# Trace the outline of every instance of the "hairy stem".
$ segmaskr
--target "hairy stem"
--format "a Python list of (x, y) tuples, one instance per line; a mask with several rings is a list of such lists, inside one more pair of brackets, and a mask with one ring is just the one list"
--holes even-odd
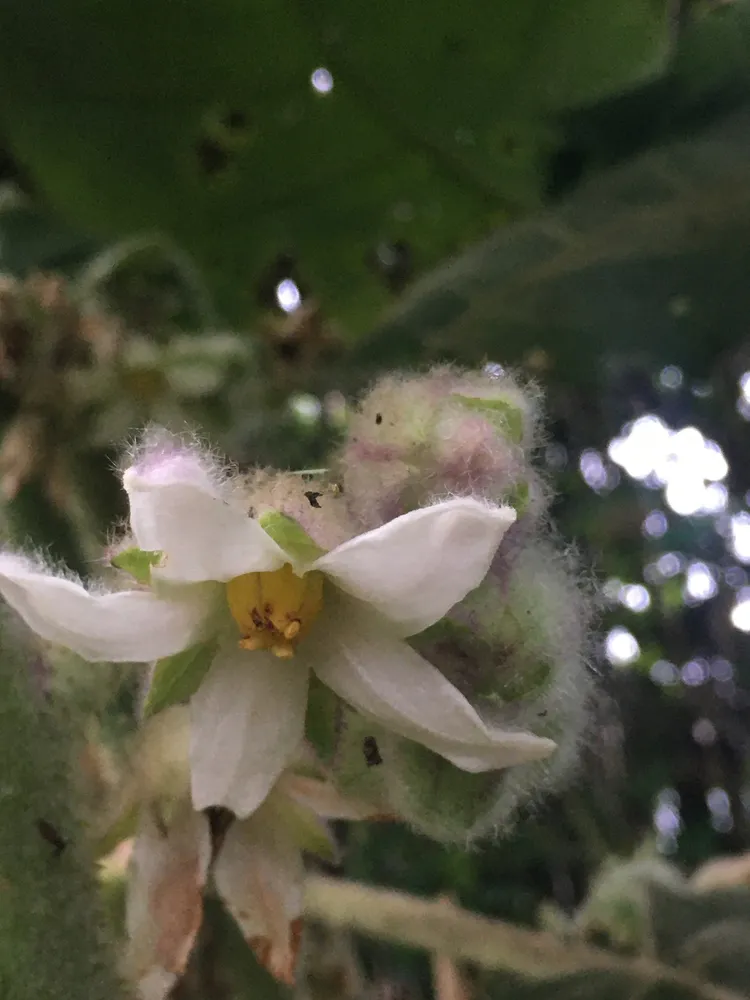
[(68, 776), (75, 744), (44, 693), (43, 671), (35, 669), (35, 654), (24, 647), (16, 626), (0, 613), (0, 996), (7, 1000), (124, 1000), (129, 996), (115, 972), (113, 952), (105, 934), (103, 916), (91, 862), (73, 812), (75, 795)]
[(573, 940), (563, 940), (546, 932), (534, 931), (473, 914), (443, 900), (425, 900), (398, 892), (320, 876), (309, 876), (306, 887), (305, 906), (308, 916), (333, 926), (346, 927), (364, 934), (430, 950), (448, 958), (473, 962), (487, 969), (501, 970), (536, 980), (549, 980), (580, 973), (607, 972), (644, 987), (660, 983), (678, 984), (704, 1000), (742, 1000), (737, 993), (644, 957), (624, 958)]

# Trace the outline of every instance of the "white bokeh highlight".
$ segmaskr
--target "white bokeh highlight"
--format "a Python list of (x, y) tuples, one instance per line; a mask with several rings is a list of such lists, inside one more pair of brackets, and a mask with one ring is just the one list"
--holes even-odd
[(275, 294), (277, 302), (281, 309), (288, 314), (297, 310), (301, 304), (302, 298), (300, 291), (296, 283), (290, 278), (286, 278), (279, 282), (275, 290)]
[(631, 477), (650, 486), (663, 489), (666, 504), (676, 513), (684, 516), (714, 513), (726, 507), (726, 491), (714, 488), (728, 475), (728, 465), (720, 447), (716, 442), (705, 437), (696, 427), (690, 426), (674, 430), (656, 414), (645, 414), (625, 426), (621, 434), (609, 443), (608, 457)]
[(330, 71), (324, 67), (318, 67), (312, 73), (310, 79), (311, 86), (318, 94), (325, 95), (329, 94), (333, 90), (334, 84), (333, 76)]
[(636, 661), (640, 655), (640, 647), (635, 636), (622, 626), (615, 626), (607, 635), (605, 641), (605, 654), (610, 663), (616, 666), (627, 666)]

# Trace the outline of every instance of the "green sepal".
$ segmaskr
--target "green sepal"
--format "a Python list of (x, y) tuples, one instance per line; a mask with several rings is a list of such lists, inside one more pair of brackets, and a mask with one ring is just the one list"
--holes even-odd
[(523, 441), (524, 431), (524, 416), (523, 411), (506, 400), (466, 396), (459, 393), (452, 393), (453, 397), (469, 409), (479, 412), (491, 419), (495, 419), (502, 426), (502, 430), (506, 437), (514, 443), (519, 444)]
[(308, 692), (308, 698), (305, 725), (305, 737), (315, 750), (316, 758), (329, 765), (338, 752), (341, 732), (344, 725), (342, 705), (337, 695), (320, 681), (315, 673), (311, 673)]
[(325, 554), (325, 550), (318, 546), (294, 519), (280, 512), (272, 510), (264, 513), (258, 519), (261, 526), (269, 535), (292, 559), (302, 562), (311, 562)]
[(536, 660), (532, 659), (527, 663), (514, 664), (514, 670), (508, 675), (501, 678), (501, 688), (499, 695), (502, 702), (515, 702), (529, 699), (540, 696), (548, 686), (552, 678), (553, 668), (552, 664), (540, 659)]
[(152, 568), (159, 565), (163, 558), (163, 551), (147, 551), (136, 547), (132, 547), (122, 551), (111, 560), (111, 565), (127, 573), (135, 578), (137, 582), (144, 584), (150, 584), (151, 572)]
[(523, 515), (527, 511), (530, 500), (530, 487), (528, 482), (520, 482), (515, 484), (509, 492), (506, 498), (508, 505), (514, 508), (519, 516)]
[(107, 855), (124, 840), (134, 837), (137, 831), (140, 816), (141, 806), (140, 802), (134, 802), (120, 812), (108, 827), (94, 842), (93, 849), (97, 858), (101, 858)]
[(196, 692), (209, 669), (215, 655), (218, 643), (216, 638), (193, 646), (175, 655), (161, 659), (156, 664), (144, 708), (144, 718), (148, 718), (169, 707), (186, 701)]
[(339, 860), (337, 846), (332, 834), (324, 820), (307, 807), (299, 804), (288, 796), (274, 803), (278, 814), (282, 819), (284, 827), (300, 850), (313, 854), (326, 861), (333, 863)]

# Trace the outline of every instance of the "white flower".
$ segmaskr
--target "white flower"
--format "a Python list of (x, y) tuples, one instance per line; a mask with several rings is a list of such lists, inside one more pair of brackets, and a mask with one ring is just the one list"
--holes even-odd
[(137, 986), (141, 1000), (164, 1000), (184, 971), (202, 922), (204, 893), (212, 854), (209, 824), (205, 815), (193, 811), (185, 804), (166, 827), (151, 810), (144, 810), (132, 848), (128, 874), (126, 920), (128, 942), (123, 971)]
[[(141, 1000), (163, 1000), (184, 971), (202, 921), (204, 892), (209, 878), (261, 963), (279, 980), (292, 985), (301, 930), (305, 868), (302, 851), (335, 858), (335, 846), (326, 821), (333, 819), (359, 820), (376, 817), (377, 809), (372, 804), (345, 798), (338, 793), (310, 754), (295, 763), (310, 773), (284, 772), (259, 809), (249, 818), (232, 822), (228, 829), (216, 838), (214, 853), (208, 816), (191, 809), (187, 779), (188, 725), (186, 708), (172, 708), (145, 725), (133, 772), (147, 778), (120, 791), (114, 824), (141, 802), (140, 820), (130, 856), (126, 914), (128, 941), (124, 971), (137, 986)], [(113, 867), (110, 859), (103, 859), (104, 868)], [(120, 847), (109, 857), (119, 859)]]
[(457, 688), (402, 640), (434, 624), (483, 580), (503, 535), (516, 518), (514, 510), (460, 497), (407, 513), (316, 558), (300, 559), (284, 551), (246, 510), (239, 492), (200, 453), (170, 444), (150, 446), (124, 474), (132, 533), (140, 549), (164, 554), (151, 576), (152, 589), (109, 594), (87, 591), (80, 583), (54, 575), (14, 555), (0, 553), (0, 592), (36, 632), (90, 660), (147, 662), (171, 655), (213, 635), (220, 641), (210, 670), (192, 699), (192, 793), (195, 807), (226, 806), (242, 818), (257, 808), (295, 753), (303, 736), (310, 668), (345, 701), (392, 730), (422, 744), (468, 771), (499, 769), (547, 756), (556, 744), (530, 733), (489, 728)]

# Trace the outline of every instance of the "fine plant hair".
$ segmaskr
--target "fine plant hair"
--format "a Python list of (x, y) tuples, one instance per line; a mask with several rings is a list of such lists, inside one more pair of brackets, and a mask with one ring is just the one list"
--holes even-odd
[[(534, 464), (544, 437), (541, 395), (537, 386), (496, 367), (484, 372), (466, 372), (454, 366), (441, 366), (422, 374), (388, 375), (375, 382), (353, 410), (347, 434), (331, 467), (352, 524), (365, 531), (418, 507), (458, 496), (513, 506), (518, 518), (505, 535), (482, 584), (451, 609), (445, 618), (408, 642), (460, 690), (487, 723), (509, 731), (527, 731), (556, 741), (557, 750), (549, 759), (478, 774), (467, 773), (426, 748), (386, 731), (343, 706), (338, 708), (336, 746), (327, 761), (345, 789), (363, 789), (422, 833), (439, 840), (467, 844), (478, 837), (508, 831), (522, 808), (528, 810), (571, 777), (590, 733), (589, 722), (596, 689), (592, 668), (591, 627), (596, 605), (594, 584), (582, 570), (574, 548), (558, 539), (549, 521), (550, 488)], [(365, 739), (375, 740), (383, 763), (371, 768), (361, 753)]]
[(41, 689), (34, 665), (40, 654), (14, 620), (4, 612), (0, 616), (0, 766), (3, 778), (3, 794), (0, 798), (0, 884), (3, 890), (0, 911), (0, 995), (9, 1000), (71, 1000), (124, 1000), (131, 996), (115, 970), (115, 951), (96, 884), (94, 860), (88, 843), (82, 805), (71, 775), (80, 739), (65, 707), (51, 692)]

